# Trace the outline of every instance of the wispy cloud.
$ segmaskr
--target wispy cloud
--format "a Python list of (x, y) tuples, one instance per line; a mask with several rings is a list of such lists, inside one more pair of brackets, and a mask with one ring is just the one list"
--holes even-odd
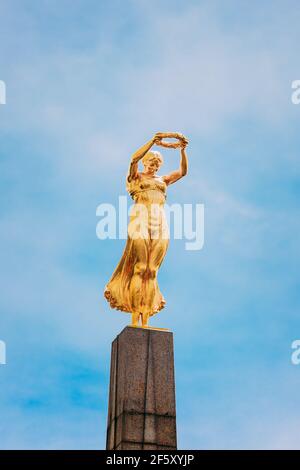
[[(179, 438), (184, 447), (298, 447), (297, 439), (293, 436), (297, 413), (286, 406), (286, 419), (280, 414), (280, 403), (294, 399), (295, 372), (289, 369), (287, 345), (298, 335), (299, 110), (290, 104), (290, 82), (298, 76), (295, 45), (299, 41), (299, 10), (297, 2), (252, 2), (250, 7), (237, 2), (29, 2), (26, 8), (9, 0), (2, 3), (0, 78), (7, 83), (8, 104), (0, 108), (1, 236), (0, 338), (8, 341), (8, 363), (5, 369), (5, 386), (2, 389), (1, 412), (7, 414), (4, 448), (102, 447), (106, 423), (106, 400), (110, 341), (128, 321), (127, 315), (110, 310), (101, 292), (120, 257), (125, 241), (97, 241), (95, 209), (100, 202), (115, 202), (119, 194), (125, 194), (125, 177), (131, 153), (157, 130), (178, 130), (189, 135), (190, 175), (169, 189), (169, 202), (200, 202), (205, 204), (205, 245), (202, 251), (192, 254), (185, 251), (181, 241), (172, 241), (159, 277), (168, 307), (154, 321), (159, 326), (169, 326), (175, 333), (176, 371), (178, 377)], [(165, 150), (166, 172), (178, 165), (179, 153)], [(246, 380), (247, 370), (252, 369), (248, 382), (252, 396), (234, 378), (240, 374)], [(278, 388), (276, 399), (272, 400), (270, 387), (282, 376), (286, 385)], [(29, 350), (31, 365), (24, 367), (21, 358)], [(269, 389), (251, 388), (251, 383), (262, 383)], [(42, 432), (38, 431), (46, 418), (49, 426)], [(248, 366), (245, 369), (236, 359), (239, 355)], [(31, 346), (21, 338), (30, 337), (35, 344)], [(192, 433), (185, 417), (193, 420)], [(262, 361), (267, 364), (263, 370), (256, 370)], [(191, 390), (191, 400), (186, 401), (186, 390)], [(84, 366), (85, 377), (76, 374)], [(47, 377), (40, 377), (46, 366)], [(20, 385), (20, 370), (25, 389)]]

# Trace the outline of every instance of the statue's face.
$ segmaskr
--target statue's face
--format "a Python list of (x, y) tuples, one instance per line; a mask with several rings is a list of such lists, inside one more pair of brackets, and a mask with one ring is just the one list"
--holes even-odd
[(159, 158), (153, 157), (147, 160), (144, 165), (146, 173), (152, 174), (154, 175), (159, 169), (161, 165), (161, 162)]

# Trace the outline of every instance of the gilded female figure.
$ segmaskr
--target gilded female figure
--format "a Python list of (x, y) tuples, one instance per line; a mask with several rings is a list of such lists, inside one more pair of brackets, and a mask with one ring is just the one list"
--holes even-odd
[[(122, 311), (131, 313), (132, 319), (131, 325), (136, 327), (140, 325), (147, 329), (149, 317), (155, 314), (165, 306), (165, 300), (158, 286), (157, 277), (158, 270), (167, 252), (169, 241), (169, 232), (164, 210), (167, 186), (174, 183), (187, 174), (188, 161), (185, 149), (188, 143), (187, 139), (182, 134), (176, 133), (156, 133), (152, 139), (140, 148), (132, 155), (126, 182), (126, 188), (135, 203), (132, 208), (128, 228), (128, 237), (122, 257), (105, 289), (104, 295), (109, 302), (111, 307)], [(180, 166), (176, 171), (164, 176), (158, 176), (157, 172), (163, 163), (161, 152), (151, 150), (155, 144), (161, 146), (176, 148), (180, 148), (181, 157)], [(167, 137), (178, 139), (176, 143), (163, 141)], [(139, 171), (138, 164), (141, 159), (144, 167), (143, 172)]]

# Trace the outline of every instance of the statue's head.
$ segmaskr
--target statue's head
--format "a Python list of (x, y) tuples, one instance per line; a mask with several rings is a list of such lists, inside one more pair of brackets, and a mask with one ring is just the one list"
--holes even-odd
[(142, 161), (146, 173), (155, 174), (159, 169), (163, 163), (163, 158), (160, 152), (158, 151), (150, 151), (146, 153), (142, 159)]

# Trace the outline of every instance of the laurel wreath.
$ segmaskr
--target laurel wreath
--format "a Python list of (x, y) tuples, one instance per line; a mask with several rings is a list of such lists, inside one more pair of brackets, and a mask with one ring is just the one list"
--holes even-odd
[[(161, 146), (167, 148), (179, 148), (183, 146), (184, 139), (182, 138), (177, 137), (176, 133), (165, 133), (163, 138), (156, 144), (159, 146)], [(164, 138), (172, 138), (178, 140), (175, 142), (165, 141)]]

